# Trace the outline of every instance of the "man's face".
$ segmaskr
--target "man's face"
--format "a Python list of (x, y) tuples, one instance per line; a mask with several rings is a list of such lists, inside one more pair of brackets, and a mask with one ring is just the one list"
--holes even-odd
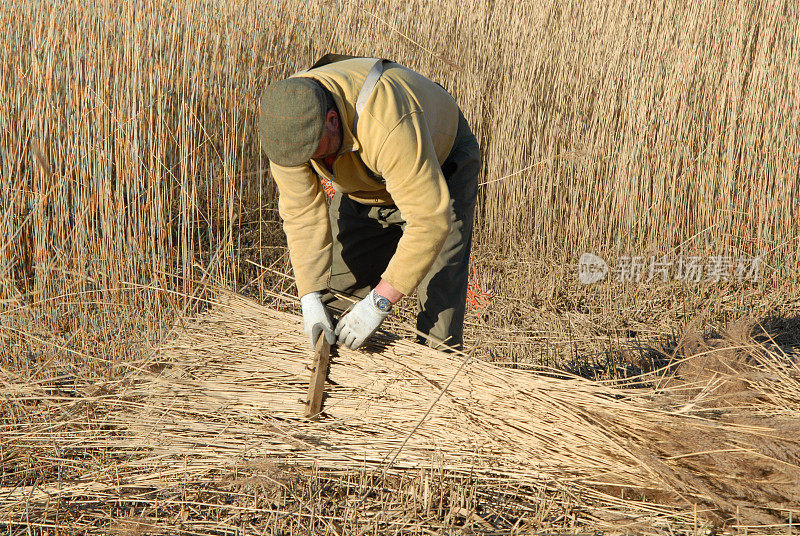
[(331, 109), (326, 113), (325, 128), (317, 150), (311, 158), (322, 159), (337, 153), (341, 147), (342, 139), (340, 120), (338, 113), (335, 109)]

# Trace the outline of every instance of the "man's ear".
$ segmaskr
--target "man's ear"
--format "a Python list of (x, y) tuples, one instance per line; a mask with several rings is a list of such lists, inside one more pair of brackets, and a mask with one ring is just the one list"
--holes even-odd
[(333, 107), (326, 113), (326, 122), (332, 130), (338, 130), (340, 124), (340, 120), (338, 112)]

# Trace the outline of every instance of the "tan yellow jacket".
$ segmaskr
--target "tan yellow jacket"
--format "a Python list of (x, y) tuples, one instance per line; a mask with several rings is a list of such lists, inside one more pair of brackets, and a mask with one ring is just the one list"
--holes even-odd
[(352, 133), (355, 102), (374, 59), (356, 58), (334, 63), (295, 75), (313, 77), (331, 92), (341, 116), (343, 127), (342, 145), (331, 175), (323, 164), (314, 160), (296, 167), (285, 167), (271, 163), (271, 171), (279, 189), (279, 212), (283, 220), (299, 295), (327, 288), (331, 263), (331, 233), (324, 193), (317, 175), (332, 181), (337, 190), (360, 202), (370, 204), (396, 204), (407, 224), (396, 251), (382, 277), (403, 294), (411, 294), (426, 274), (439, 253), (450, 228), (450, 200), (448, 188), (440, 167), (452, 148), (458, 125), (458, 108), (451, 96), (437, 84), (417, 73), (396, 63), (388, 63), (358, 120), (356, 137)]

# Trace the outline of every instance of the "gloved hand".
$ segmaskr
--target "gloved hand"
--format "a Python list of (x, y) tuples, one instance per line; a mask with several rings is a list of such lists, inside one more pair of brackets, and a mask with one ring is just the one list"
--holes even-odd
[(335, 333), (339, 343), (352, 349), (357, 349), (363, 344), (365, 340), (375, 332), (382, 322), (390, 313), (379, 310), (374, 303), (374, 290), (369, 295), (360, 301), (346, 314), (340, 319), (337, 325)]
[(332, 319), (327, 307), (321, 302), (321, 292), (311, 292), (301, 297), (301, 301), (304, 329), (305, 334), (308, 335), (312, 351), (315, 347), (319, 336), (321, 332), (325, 332), (325, 337), (329, 344), (334, 344), (336, 340)]

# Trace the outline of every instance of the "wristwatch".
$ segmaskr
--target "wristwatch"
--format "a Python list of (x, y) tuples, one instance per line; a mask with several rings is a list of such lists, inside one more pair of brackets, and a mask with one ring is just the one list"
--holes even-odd
[(382, 296), (373, 290), (372, 291), (372, 297), (373, 305), (380, 311), (384, 313), (389, 313), (392, 309), (392, 305), (389, 299)]

